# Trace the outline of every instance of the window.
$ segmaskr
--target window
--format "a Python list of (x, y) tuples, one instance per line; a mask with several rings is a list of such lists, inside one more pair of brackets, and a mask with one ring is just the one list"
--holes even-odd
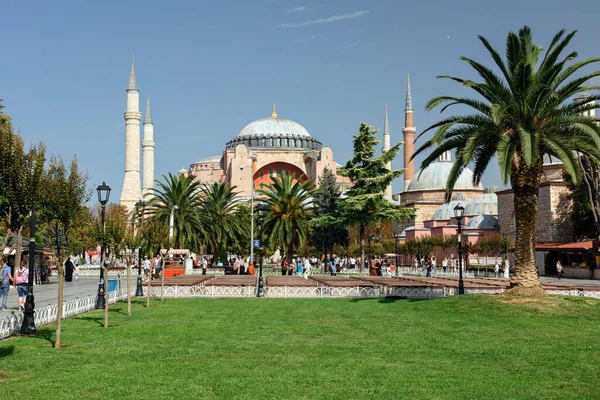
[(264, 173), (265, 172), (261, 171), (259, 173), (259, 178), (262, 179), (263, 179), (264, 175)]

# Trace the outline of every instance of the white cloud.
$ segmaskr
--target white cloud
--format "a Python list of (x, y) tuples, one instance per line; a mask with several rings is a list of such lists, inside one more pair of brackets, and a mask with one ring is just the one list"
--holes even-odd
[(347, 46), (350, 47), (355, 47), (361, 44), (359, 43), (361, 42), (354, 42), (352, 43), (351, 43)]
[(348, 19), (357, 18), (366, 15), (369, 11), (364, 10), (353, 13), (348, 13), (340, 15), (337, 15), (326, 18), (320, 18), (313, 20), (306, 21), (299, 23), (294, 23), (282, 24), (275, 26), (278, 28), (286, 28), (301, 27), (316, 24), (322, 24), (335, 22)]
[(292, 9), (287, 10), (286, 13), (290, 13), (301, 12), (307, 10), (307, 7), (305, 6), (299, 6)]

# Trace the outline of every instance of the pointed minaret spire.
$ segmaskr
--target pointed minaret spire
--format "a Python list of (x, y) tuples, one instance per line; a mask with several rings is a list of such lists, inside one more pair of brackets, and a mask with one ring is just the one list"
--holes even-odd
[(145, 113), (143, 124), (153, 124), (153, 122), (150, 104), (150, 100), (149, 95), (147, 95), (147, 99)]
[(132, 58), (132, 64), (126, 91), (126, 110), (124, 114), (125, 124), (125, 173), (123, 187), (120, 199), (120, 204), (125, 206), (131, 213), (135, 207), (135, 203), (141, 199), (140, 175), (140, 124), (142, 115), (139, 111), (140, 107), (139, 100), (139, 89), (135, 73), (133, 56)]
[(414, 153), (414, 137), (416, 130), (413, 123), (413, 109), (410, 82), (410, 73), (408, 76), (408, 82), (406, 95), (405, 118), (405, 123), (402, 132), (404, 136), (404, 161), (403, 165), (405, 170), (403, 175), (404, 181), (404, 191), (407, 191), (410, 183), (414, 176), (414, 160), (410, 161)]
[(406, 102), (405, 111), (413, 111), (412, 98), (411, 91), (410, 78), (410, 74), (408, 74), (408, 82), (406, 96)]
[(139, 91), (139, 89), (136, 77), (135, 70), (134, 62), (134, 58), (132, 55), (132, 63), (127, 88), (128, 92), (130, 90), (134, 90)]
[[(391, 148), (391, 142), (389, 125), (388, 114), (388, 105), (386, 104), (385, 116), (384, 125), (384, 143), (382, 151), (385, 153)], [(386, 188), (385, 193), (386, 197), (392, 198), (392, 186), (391, 184)], [(391, 172), (392, 166), (391, 160), (386, 164), (386, 168)]]
[(147, 96), (146, 107), (143, 125), (142, 156), (143, 167), (142, 172), (142, 196), (146, 196), (154, 187), (154, 161), (155, 157), (154, 155), (155, 143), (153, 139), (154, 131), (154, 127), (150, 104), (149, 96)]

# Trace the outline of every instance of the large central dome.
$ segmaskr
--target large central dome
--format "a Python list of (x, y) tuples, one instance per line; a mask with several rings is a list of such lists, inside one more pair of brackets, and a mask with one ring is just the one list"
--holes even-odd
[(296, 122), (291, 120), (279, 117), (274, 109), (271, 117), (263, 118), (252, 122), (242, 129), (242, 130), (238, 135), (238, 137), (246, 136), (267, 135), (276, 135), (310, 137), (309, 133), (303, 126)]
[(297, 122), (287, 119), (278, 116), (274, 106), (273, 111), (270, 117), (260, 119), (252, 122), (243, 128), (238, 135), (227, 143), (226, 148), (234, 148), (242, 143), (249, 148), (267, 148), (284, 149), (298, 151), (305, 151), (320, 150), (322, 146), (321, 142), (311, 136), (305, 128)]

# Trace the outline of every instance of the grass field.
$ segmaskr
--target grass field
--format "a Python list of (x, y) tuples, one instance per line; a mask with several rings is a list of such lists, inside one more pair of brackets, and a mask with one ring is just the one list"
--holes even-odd
[(153, 301), (150, 310), (134, 301), (132, 317), (126, 316), (126, 303), (114, 305), (110, 314), (111, 328), (103, 329), (101, 312), (91, 312), (63, 323), (63, 349), (52, 349), (53, 326), (40, 328), (35, 337), (18, 337), (0, 342), (0, 399), (185, 399), (208, 398), (237, 399), (531, 399), (600, 398), (600, 301), (581, 298), (512, 299), (499, 296), (457, 296), (433, 300), (271, 299), (202, 299)]

